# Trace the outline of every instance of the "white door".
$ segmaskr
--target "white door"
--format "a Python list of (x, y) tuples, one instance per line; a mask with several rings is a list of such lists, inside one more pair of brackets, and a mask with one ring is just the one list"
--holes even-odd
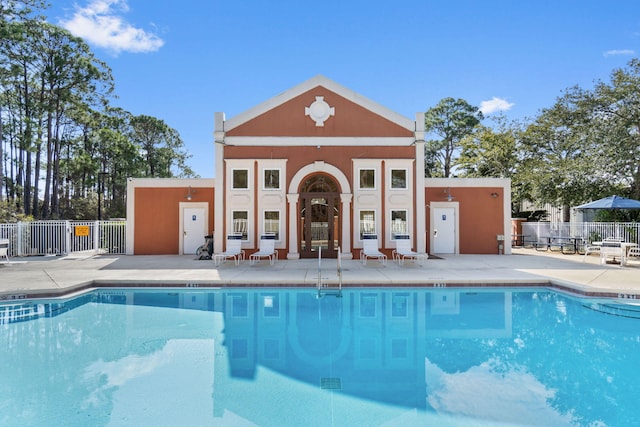
[(205, 243), (206, 225), (205, 209), (197, 207), (188, 207), (183, 209), (183, 254), (196, 254), (198, 247)]
[(452, 207), (435, 207), (433, 213), (434, 217), (433, 226), (433, 253), (450, 254), (455, 253), (456, 217), (455, 219), (456, 210)]

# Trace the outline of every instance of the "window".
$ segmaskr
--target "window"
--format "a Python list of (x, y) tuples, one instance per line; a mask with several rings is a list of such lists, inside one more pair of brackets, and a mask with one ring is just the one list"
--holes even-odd
[(265, 233), (271, 233), (276, 235), (275, 241), (280, 241), (279, 235), (280, 221), (280, 211), (264, 211), (264, 223), (263, 229)]
[(264, 169), (264, 190), (271, 190), (280, 189), (280, 169)]
[(375, 169), (359, 169), (359, 189), (375, 189)]
[(242, 235), (242, 240), (248, 240), (248, 211), (232, 211), (232, 232), (237, 233)]
[(405, 210), (391, 210), (391, 236), (392, 240), (395, 240), (397, 234), (408, 234), (407, 211)]
[(391, 169), (391, 189), (407, 189), (407, 169)]
[(409, 293), (392, 293), (391, 304), (392, 304), (391, 309), (391, 316), (394, 317), (404, 317), (404, 318), (408, 317)]
[(407, 338), (395, 338), (391, 340), (391, 358), (396, 359), (406, 359), (408, 356), (408, 348), (409, 346)]
[(263, 294), (263, 317), (279, 317), (280, 313), (279, 300), (279, 295)]
[(231, 317), (248, 317), (248, 305), (247, 294), (235, 293), (228, 296), (231, 304), (231, 312), (230, 310)]
[(249, 180), (248, 175), (248, 169), (234, 169), (232, 172), (233, 176), (232, 177), (232, 189), (249, 189), (248, 184)]
[(377, 299), (377, 295), (370, 293), (365, 293), (360, 295), (360, 314), (359, 312), (360, 317), (376, 317)]
[(376, 232), (375, 215), (375, 211), (371, 210), (360, 210), (359, 222), (360, 240), (362, 240), (364, 234), (375, 234)]

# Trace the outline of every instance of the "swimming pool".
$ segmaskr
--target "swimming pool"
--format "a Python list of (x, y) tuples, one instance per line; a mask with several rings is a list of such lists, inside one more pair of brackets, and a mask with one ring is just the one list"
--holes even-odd
[(466, 289), (364, 288), (343, 290), (342, 297), (318, 295), (310, 289), (227, 289), (206, 290), (98, 290), (66, 301), (31, 301), (0, 304), (0, 425), (205, 425), (260, 426), (495, 425), (570, 425), (619, 426), (635, 424), (640, 393), (640, 307), (611, 301), (580, 299), (544, 289)]

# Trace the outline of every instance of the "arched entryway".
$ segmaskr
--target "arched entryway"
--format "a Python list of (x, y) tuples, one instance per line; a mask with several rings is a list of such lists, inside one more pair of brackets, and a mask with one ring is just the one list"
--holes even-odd
[(301, 258), (317, 258), (320, 250), (322, 258), (336, 258), (339, 244), (340, 228), (340, 208), (341, 204), (340, 197), (340, 189), (336, 181), (330, 176), (319, 173), (307, 177), (301, 184), (299, 191), (299, 249)]
[(340, 244), (340, 252), (343, 259), (352, 259), (351, 246), (351, 224), (349, 218), (351, 210), (351, 205), (352, 197), (350, 184), (347, 178), (341, 170), (334, 166), (323, 161), (316, 161), (299, 169), (292, 178), (288, 186), (287, 200), (288, 204), (288, 226), (289, 224), (288, 243), (289, 251), (287, 255), (287, 259), (300, 259), (300, 237), (302, 230), (300, 230), (300, 212), (301, 208), (300, 199), (300, 191), (306, 181), (311, 178), (317, 175), (323, 175), (331, 178), (342, 193), (339, 194), (340, 202), (339, 214), (341, 221), (339, 225), (339, 230), (334, 227), (334, 241), (338, 237), (335, 233), (341, 233), (339, 238)]

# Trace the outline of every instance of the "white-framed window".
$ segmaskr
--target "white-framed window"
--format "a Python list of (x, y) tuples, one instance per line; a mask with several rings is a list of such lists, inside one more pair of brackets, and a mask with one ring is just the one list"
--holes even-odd
[(281, 186), (280, 183), (280, 169), (269, 168), (263, 170), (263, 190), (279, 190)]
[(375, 173), (375, 169), (367, 168), (363, 168), (358, 170), (359, 184), (359, 189), (367, 189), (367, 190), (376, 188), (375, 184), (376, 178)]
[(391, 232), (391, 239), (395, 240), (397, 234), (408, 234), (408, 215), (407, 210), (391, 210), (390, 220), (391, 222), (390, 226)]
[(360, 240), (362, 240), (364, 234), (376, 234), (376, 219), (375, 210), (360, 210), (359, 213), (359, 230)]
[(275, 240), (280, 241), (279, 235), (280, 225), (280, 211), (276, 210), (265, 210), (263, 218), (263, 227), (264, 233), (268, 233), (275, 234)]
[(248, 211), (232, 211), (232, 228), (231, 232), (233, 233), (242, 234), (242, 240), (247, 241), (248, 239)]
[(407, 189), (407, 169), (391, 169), (390, 173), (391, 179), (391, 189)]
[(232, 169), (232, 189), (249, 189), (249, 169)]

